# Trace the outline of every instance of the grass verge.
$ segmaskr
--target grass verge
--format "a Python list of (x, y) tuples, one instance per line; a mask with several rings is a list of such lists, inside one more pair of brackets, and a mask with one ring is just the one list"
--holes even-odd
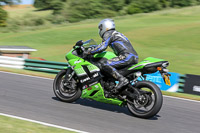
[(162, 91), (162, 93), (163, 95), (176, 97), (183, 98), (187, 99), (200, 101), (200, 96), (196, 95), (189, 94), (183, 93), (172, 92)]
[[(200, 75), (199, 67), (200, 65), (200, 41), (199, 37), (200, 33), (200, 6), (195, 6), (179, 9), (174, 9), (161, 11), (150, 13), (146, 13), (134, 15), (121, 16), (113, 18), (115, 21), (117, 30), (127, 36), (132, 43), (139, 56), (140, 61), (147, 57), (151, 57), (160, 58), (170, 61), (169, 71), (185, 74), (193, 74)], [(29, 46), (38, 50), (37, 52), (32, 53), (32, 56), (44, 58), (44, 59), (54, 61), (65, 62), (65, 54), (71, 50), (73, 45), (79, 40), (83, 40), (85, 41), (92, 38), (98, 42), (96, 43), (101, 43), (101, 39), (98, 34), (98, 29), (97, 27), (100, 19), (93, 19), (75, 23), (68, 23), (64, 25), (53, 25), (46, 29), (30, 30), (26, 31), (21, 30), (16, 33), (0, 33), (0, 45), (14, 45)], [(30, 9), (26, 9), (31, 13), (32, 12), (36, 15), (40, 16), (45, 16), (46, 12), (43, 14), (38, 14), (44, 12), (36, 12)], [(16, 13), (10, 11), (10, 16), (16, 17)], [(22, 11), (23, 12), (27, 11), (24, 8)]]
[(39, 124), (35, 123), (17, 119), (8, 117), (6, 116), (1, 116), (0, 114), (0, 133), (75, 133), (75, 132), (62, 129), (46, 126)]

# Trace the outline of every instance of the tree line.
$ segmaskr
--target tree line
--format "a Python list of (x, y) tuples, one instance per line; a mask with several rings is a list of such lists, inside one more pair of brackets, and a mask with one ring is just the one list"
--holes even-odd
[(17, 2), (20, 2), (20, 0), (0, 0), (0, 27), (2, 27), (6, 26), (6, 22), (8, 15), (6, 11), (2, 9), (2, 5), (8, 4), (6, 5), (11, 5)]
[[(189, 6), (200, 5), (200, 0), (35, 0), (34, 3), (34, 7), (36, 7), (38, 11), (43, 10), (51, 10), (53, 11), (52, 16), (54, 17), (50, 17), (46, 19), (48, 21), (52, 23), (71, 22), (75, 22), (80, 21), (85, 19), (100, 18), (119, 16), (130, 14), (142, 13), (146, 13), (167, 8), (176, 8)], [(19, 1), (21, 0), (0, 0), (0, 26), (6, 26), (7, 13), (3, 10), (1, 6), (1, 2), (8, 3), (6, 4), (11, 4), (14, 2)], [(42, 19), (38, 20), (36, 18), (36, 24), (38, 25), (43, 24), (43, 20)]]
[(174, 8), (198, 5), (200, 4), (200, 0), (35, 0), (34, 6), (37, 8), (42, 10), (49, 9), (53, 10), (53, 14), (55, 15), (60, 14), (66, 17), (66, 21), (72, 22), (76, 22), (84, 19), (88, 19), (102, 17), (112, 17), (122, 15), (131, 14), (142, 13), (146, 13), (158, 10), (161, 10), (165, 8)]

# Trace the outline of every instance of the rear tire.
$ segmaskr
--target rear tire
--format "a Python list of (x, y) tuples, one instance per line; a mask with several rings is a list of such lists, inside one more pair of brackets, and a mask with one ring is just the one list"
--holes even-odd
[(67, 72), (67, 76), (69, 73), (70, 75), (72, 71), (71, 69), (67, 69), (65, 70), (61, 70), (56, 76), (54, 80), (53, 87), (53, 89), (54, 93), (59, 100), (70, 103), (75, 101), (80, 98), (80, 97), (82, 93), (81, 89), (77, 86), (77, 83), (75, 77), (73, 76), (68, 83), (68, 87), (64, 86), (65, 82), (65, 77)]
[[(148, 99), (148, 101), (147, 101), (145, 106), (149, 106), (151, 107), (148, 111), (144, 110), (147, 108), (145, 107), (143, 112), (140, 108), (137, 108), (136, 106), (137, 102), (134, 102), (138, 100), (131, 101), (135, 103), (136, 104), (132, 104), (128, 102), (127, 105), (128, 108), (131, 113), (135, 116), (140, 118), (144, 118), (147, 119), (152, 117), (156, 115), (160, 110), (162, 106), (163, 101), (163, 97), (161, 92), (158, 86), (155, 84), (151, 82), (147, 81), (141, 81), (136, 83), (135, 88), (137, 88), (139, 90), (143, 89), (141, 88), (146, 88), (150, 90), (153, 94), (153, 95), (151, 95), (151, 97), (147, 95), (146, 99)], [(154, 96), (155, 98), (156, 99), (152, 99), (152, 96)], [(150, 103), (152, 103), (154, 104), (150, 106)]]

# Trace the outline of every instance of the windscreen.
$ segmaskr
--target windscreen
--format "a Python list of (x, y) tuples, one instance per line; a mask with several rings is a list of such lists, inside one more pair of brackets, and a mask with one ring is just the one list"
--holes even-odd
[(85, 41), (83, 44), (84, 47), (87, 48), (92, 47), (96, 47), (97, 46), (96, 42), (92, 39)]

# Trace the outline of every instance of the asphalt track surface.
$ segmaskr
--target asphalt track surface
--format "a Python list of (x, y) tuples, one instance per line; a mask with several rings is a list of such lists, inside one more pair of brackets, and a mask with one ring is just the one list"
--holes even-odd
[(53, 80), (33, 77), (12, 74), (8, 73), (0, 72), (0, 113), (3, 113), (17, 116), (35, 120), (75, 129), (93, 133), (200, 133), (200, 102), (196, 102), (172, 98), (164, 97), (164, 101), (163, 106), (161, 110), (158, 115), (152, 118), (147, 120), (133, 117), (126, 108), (124, 108), (113, 105), (106, 104), (94, 101), (85, 100), (81, 99), (74, 103), (65, 103), (58, 100), (54, 95), (52, 88)]

